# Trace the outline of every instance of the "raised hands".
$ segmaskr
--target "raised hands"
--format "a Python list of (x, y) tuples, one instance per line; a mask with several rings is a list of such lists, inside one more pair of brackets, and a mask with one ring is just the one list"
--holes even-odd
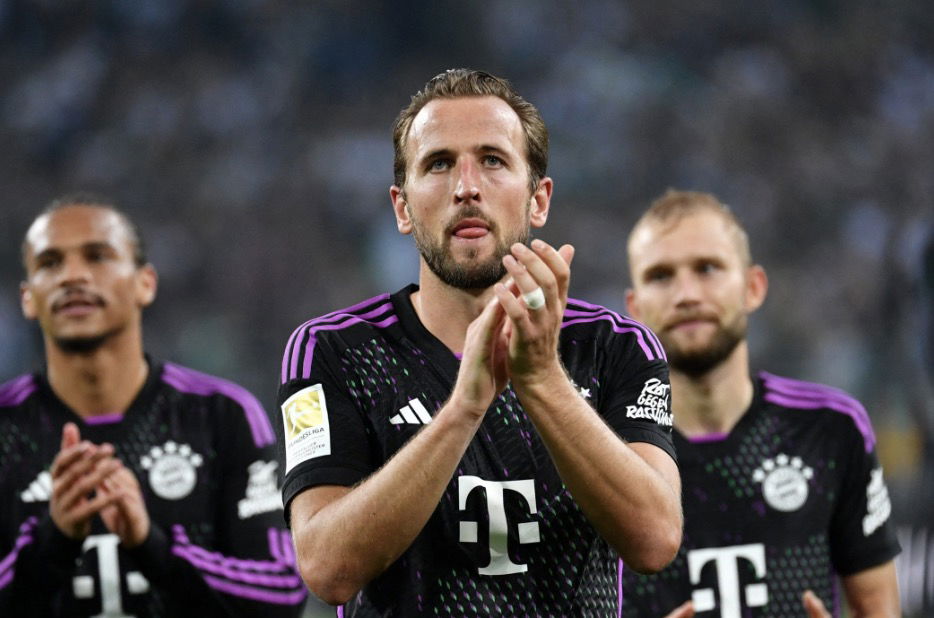
[(531, 249), (521, 244), (512, 245), (512, 253), (502, 260), (513, 279), (495, 285), (495, 296), (468, 328), (458, 377), (453, 396), (480, 417), (511, 379), (514, 384), (534, 380), (558, 361), (557, 346), (570, 278), (569, 266), (574, 254), (573, 246), (565, 245), (557, 251), (542, 240), (534, 240)]
[(53, 521), (63, 534), (72, 539), (83, 540), (90, 532), (92, 519), (104, 508), (116, 500), (117, 496), (111, 493), (96, 491), (107, 478), (123, 467), (121, 462), (115, 458), (113, 446), (107, 443), (100, 445), (81, 440), (79, 431), (75, 423), (66, 423), (62, 431), (61, 449), (53, 461), (51, 470), (52, 486), (50, 501), (50, 514)]
[(50, 514), (53, 521), (63, 534), (72, 539), (83, 540), (90, 533), (92, 520), (99, 514), (108, 529), (119, 537), (125, 546), (133, 547), (143, 542), (148, 534), (150, 522), (138, 481), (130, 470), (123, 466), (122, 462), (114, 456), (114, 447), (108, 443), (99, 445), (81, 439), (78, 427), (73, 423), (66, 423), (63, 428), (60, 450), (53, 461), (51, 470), (52, 486), (50, 501)]
[(513, 285), (496, 284), (495, 289), (497, 299), (508, 317), (500, 335), (508, 352), (506, 360), (508, 376), (514, 383), (531, 382), (544, 377), (558, 360), (558, 342), (570, 281), (570, 266), (575, 250), (570, 244), (556, 250), (542, 240), (533, 240), (531, 248), (518, 243), (512, 246), (510, 255), (504, 257), (503, 262), (513, 281)]
[(104, 480), (99, 491), (116, 498), (101, 510), (100, 515), (107, 529), (118, 536), (123, 546), (127, 548), (135, 547), (143, 543), (149, 534), (150, 520), (137, 478), (129, 469), (123, 467)]

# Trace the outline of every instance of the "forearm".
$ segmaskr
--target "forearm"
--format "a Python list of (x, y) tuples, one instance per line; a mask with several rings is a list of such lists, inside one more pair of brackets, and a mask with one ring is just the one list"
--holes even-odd
[(674, 462), (664, 455), (673, 472), (666, 475), (649, 464), (637, 450), (640, 446), (651, 450), (651, 445), (627, 445), (578, 394), (560, 366), (556, 364), (548, 377), (531, 384), (515, 385), (519, 398), (546, 445), (564, 483), (595, 528), (615, 549), (630, 568), (639, 571), (655, 571), (666, 565), (674, 556), (680, 543), (682, 523), (680, 503), (680, 487)]
[(895, 618), (901, 615), (899, 595), (894, 561), (889, 561), (881, 565), (841, 578), (852, 618)]
[(339, 497), (315, 495), (332, 488), (316, 488), (298, 495), (292, 502), (292, 526), (302, 575), (309, 587), (322, 599), (333, 604), (342, 603), (391, 565), (411, 544), (424, 527), (437, 506), (483, 416), (465, 414), (452, 399), (437, 413), (431, 422), (401, 449), (380, 469), (354, 488), (336, 490)]

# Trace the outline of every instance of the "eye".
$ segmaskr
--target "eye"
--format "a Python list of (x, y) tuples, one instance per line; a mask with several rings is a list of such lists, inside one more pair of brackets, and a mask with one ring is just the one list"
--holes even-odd
[(709, 261), (705, 261), (698, 264), (696, 269), (698, 273), (703, 274), (711, 274), (721, 269), (720, 268), (719, 264)]
[(482, 159), (482, 163), (488, 167), (499, 167), (503, 165), (504, 161), (499, 157), (495, 155), (491, 154), (485, 154)]
[(646, 283), (661, 283), (670, 279), (672, 274), (670, 270), (666, 269), (653, 269), (646, 272), (643, 278)]
[(430, 162), (428, 166), (428, 171), (433, 172), (446, 171), (450, 166), (450, 162), (446, 159), (440, 158), (442, 159), (436, 159)]
[(35, 265), (37, 269), (48, 269), (56, 267), (61, 261), (61, 256), (50, 254), (42, 254), (36, 258)]

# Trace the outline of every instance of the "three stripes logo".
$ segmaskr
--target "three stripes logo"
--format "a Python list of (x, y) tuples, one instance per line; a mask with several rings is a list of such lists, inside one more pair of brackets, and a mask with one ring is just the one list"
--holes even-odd
[(38, 474), (37, 478), (32, 481), (27, 489), (23, 491), (20, 495), (23, 502), (44, 502), (50, 499), (52, 487), (52, 481), (50, 471), (44, 470)]
[(424, 406), (417, 398), (412, 398), (408, 404), (400, 409), (399, 413), (393, 416), (389, 419), (390, 423), (396, 425), (408, 424), (413, 425), (424, 425), (431, 422), (431, 416), (428, 411)]

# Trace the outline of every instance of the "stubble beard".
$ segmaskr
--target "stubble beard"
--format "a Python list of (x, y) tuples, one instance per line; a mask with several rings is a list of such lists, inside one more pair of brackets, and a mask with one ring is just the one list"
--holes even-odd
[(667, 353), (668, 361), (671, 368), (692, 378), (697, 378), (703, 376), (726, 360), (746, 337), (748, 320), (745, 315), (740, 315), (731, 323), (717, 329), (709, 343), (702, 348), (684, 349), (671, 337), (666, 334), (659, 335), (660, 340)]
[(80, 355), (89, 355), (95, 352), (99, 349), (109, 340), (122, 331), (122, 328), (118, 327), (97, 335), (69, 337), (53, 336), (52, 340), (56, 347), (65, 354)]
[[(527, 212), (525, 225), (512, 236), (501, 238), (497, 243), (493, 254), (485, 260), (477, 261), (478, 252), (475, 248), (468, 251), (463, 261), (459, 262), (452, 255), (449, 247), (450, 239), (449, 227), (445, 227), (443, 240), (436, 241), (426, 229), (412, 216), (413, 234), (416, 247), (431, 272), (447, 285), (459, 289), (471, 290), (488, 288), (502, 279), (507, 273), (501, 259), (510, 252), (510, 247), (516, 243), (528, 244), (530, 237), (530, 226)], [(490, 235), (497, 233), (497, 227), (486, 219), (478, 208), (468, 207), (457, 216), (458, 221), (465, 218), (480, 218), (488, 223)]]

